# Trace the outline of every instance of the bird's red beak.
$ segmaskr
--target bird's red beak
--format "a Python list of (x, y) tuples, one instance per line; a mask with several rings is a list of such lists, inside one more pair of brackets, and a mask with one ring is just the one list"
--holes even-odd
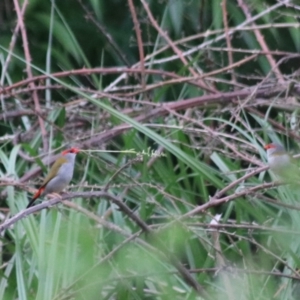
[(76, 153), (80, 152), (80, 149), (78, 148), (72, 147), (74, 148), (71, 148), (72, 153), (78, 154)]

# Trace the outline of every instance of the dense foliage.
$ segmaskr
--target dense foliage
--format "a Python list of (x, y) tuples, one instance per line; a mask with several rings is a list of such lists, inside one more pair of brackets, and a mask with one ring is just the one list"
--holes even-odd
[[(264, 144), (270, 141), (281, 142), (290, 151), (297, 151), (300, 139), (298, 115), (299, 75), (299, 6), (286, 1), (211, 0), (113, 1), (97, 0), (31, 1), (5, 0), (0, 2), (0, 49), (1, 79), (0, 100), (1, 243), (0, 299), (278, 299), (299, 299), (300, 208), (298, 186), (275, 183), (267, 170)], [(26, 205), (58, 153), (70, 146), (79, 147), (73, 180), (66, 193), (25, 210)]]

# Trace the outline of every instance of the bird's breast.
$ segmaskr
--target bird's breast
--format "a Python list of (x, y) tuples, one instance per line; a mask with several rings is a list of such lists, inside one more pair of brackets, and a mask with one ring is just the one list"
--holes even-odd
[(74, 163), (70, 162), (69, 162), (62, 164), (57, 173), (47, 184), (45, 188), (45, 194), (56, 192), (57, 193), (61, 192), (70, 182), (72, 180), (74, 168)]
[(271, 155), (268, 159), (269, 165), (271, 169), (277, 171), (275, 170), (280, 170), (283, 168), (285, 168), (290, 167), (291, 163), (291, 162), (290, 158), (288, 154), (284, 154), (282, 155)]

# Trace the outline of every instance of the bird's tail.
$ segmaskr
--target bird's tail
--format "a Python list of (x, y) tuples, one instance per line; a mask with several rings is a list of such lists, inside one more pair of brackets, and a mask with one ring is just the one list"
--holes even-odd
[(32, 199), (29, 203), (26, 208), (27, 208), (31, 207), (33, 203), (34, 203), (36, 199), (40, 197), (40, 196), (43, 192), (45, 189), (44, 187), (40, 187), (42, 188), (38, 189), (38, 191), (34, 194)]

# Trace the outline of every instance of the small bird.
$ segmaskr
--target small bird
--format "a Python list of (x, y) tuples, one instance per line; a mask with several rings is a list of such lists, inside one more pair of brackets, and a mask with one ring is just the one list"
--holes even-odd
[(48, 174), (44, 180), (42, 184), (29, 203), (26, 208), (29, 208), (34, 202), (38, 198), (47, 194), (52, 193), (58, 193), (62, 191), (70, 182), (72, 180), (73, 174), (76, 155), (80, 150), (74, 147), (67, 150), (63, 151), (61, 155), (55, 162), (52, 166)]
[(297, 161), (286, 151), (282, 145), (275, 143), (271, 143), (264, 146), (267, 151), (267, 155), (268, 163), (272, 172), (281, 179), (289, 181), (300, 181), (300, 171), (297, 165)]

